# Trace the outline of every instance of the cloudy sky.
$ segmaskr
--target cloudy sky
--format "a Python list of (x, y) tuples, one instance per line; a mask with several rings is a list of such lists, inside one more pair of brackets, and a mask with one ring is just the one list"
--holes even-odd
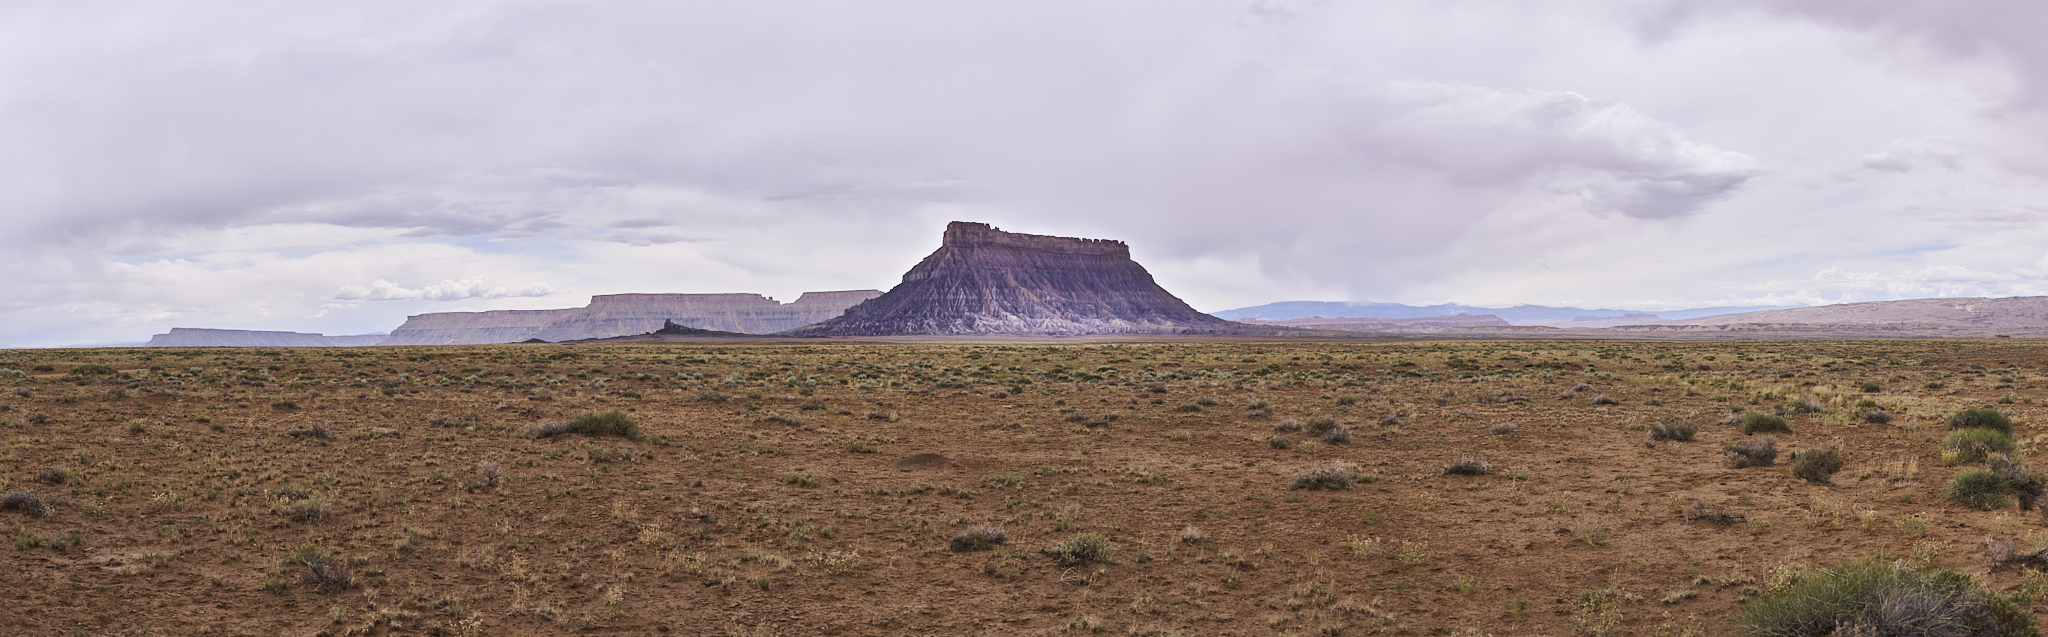
[(2048, 4), (2028, 0), (1317, 1), (1256, 0), (575, 2), (26, 2), (0, 3), (0, 265), (0, 347), (140, 340), (174, 326), (379, 333), (420, 312), (581, 306), (593, 293), (754, 291), (788, 301), (805, 290), (887, 288), (934, 247), (946, 220), (979, 220), (1016, 232), (1122, 239), (1167, 288), (1208, 312), (1287, 299), (1564, 305), (1640, 309), (2048, 294)]

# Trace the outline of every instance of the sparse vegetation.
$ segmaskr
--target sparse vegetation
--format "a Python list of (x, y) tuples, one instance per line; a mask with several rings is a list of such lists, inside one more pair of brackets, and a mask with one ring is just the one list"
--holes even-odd
[(1770, 466), (1775, 463), (1778, 454), (1776, 437), (1765, 436), (1760, 438), (1745, 439), (1724, 448), (1727, 458), (1735, 468)]
[(309, 543), (301, 546), (292, 552), (288, 560), (302, 569), (300, 579), (303, 584), (318, 592), (334, 592), (356, 587), (359, 583), (352, 574), (346, 561), (316, 544)]
[(2009, 505), (2012, 500), (2012, 484), (2006, 476), (1988, 469), (1972, 468), (1957, 472), (1945, 492), (1948, 498), (1962, 505), (1983, 510), (1999, 509)]
[(1982, 409), (1966, 409), (1952, 416), (1949, 422), (1950, 430), (1966, 430), (1973, 429), (1994, 430), (2010, 438), (2013, 433), (2013, 426), (2008, 416), (1998, 410), (1986, 408)]
[(976, 527), (961, 532), (951, 539), (950, 548), (953, 552), (963, 552), (989, 550), (1008, 542), (1008, 535), (1004, 529), (997, 527)]
[(1739, 424), (1741, 432), (1746, 435), (1775, 432), (1792, 433), (1788, 422), (1784, 417), (1767, 413), (1750, 411), (1742, 414)]
[[(0, 619), (0, 634), (71, 625), (79, 632), (191, 632), (171, 618), (190, 585), (238, 632), (356, 634), (720, 633), (722, 615), (671, 614), (667, 597), (698, 599), (705, 613), (742, 601), (749, 633), (916, 632), (1059, 605), (1051, 631), (1084, 614), (1106, 634), (1200, 634), (1241, 629), (1278, 634), (1567, 634), (1718, 634), (1716, 625), (1793, 580), (1782, 561), (1844, 548), (1980, 571), (1989, 545), (1999, 590), (2048, 591), (2032, 560), (2046, 541), (2022, 511), (2042, 488), (2024, 464), (2048, 439), (2029, 430), (2048, 360), (2048, 341), (1492, 341), (1465, 339), (1188, 343), (1167, 340), (892, 343), (734, 339), (708, 342), (305, 349), (120, 348), (0, 351), (1, 382), (0, 517), (0, 586), (31, 620)], [(917, 612), (880, 627), (806, 609), (822, 596), (899, 609), (898, 583), (925, 581)], [(1955, 446), (1982, 450), (1962, 465), (1944, 426), (1967, 405), (2003, 408), (2016, 431), (2006, 452), (1992, 427), (1962, 427)], [(1953, 476), (1977, 468), (2006, 489), (1990, 511), (1946, 497)], [(348, 576), (315, 584), (292, 548), (315, 542)], [(614, 412), (633, 421), (638, 437), (570, 430), (571, 421)], [(1744, 415), (1777, 411), (1799, 431), (1738, 435)], [(1489, 478), (1445, 474), (1466, 459), (1485, 459)], [(1595, 579), (1549, 577), (1574, 563)], [(104, 364), (115, 374), (67, 374), (85, 364)], [(1512, 568), (1494, 557), (1500, 546), (1523, 556)], [(1919, 469), (1939, 451), (1953, 464)], [(1859, 392), (1868, 379), (1897, 391)], [(1621, 405), (1591, 405), (1603, 391)], [(1801, 416), (1800, 400), (1826, 409)]]
[(587, 413), (578, 415), (566, 424), (567, 432), (589, 436), (614, 436), (637, 440), (642, 435), (636, 420), (622, 411), (611, 410), (601, 413)]
[(1344, 465), (1335, 463), (1305, 465), (1296, 472), (1290, 488), (1297, 489), (1322, 490), (1326, 489), (1335, 490), (1349, 489), (1354, 484), (1354, 478)]
[(1812, 448), (1796, 452), (1791, 455), (1792, 472), (1794, 476), (1814, 483), (1829, 484), (1833, 475), (1842, 468), (1844, 461), (1838, 448), (1830, 446)]
[(1664, 419), (1659, 423), (1650, 427), (1647, 434), (1648, 441), (1665, 441), (1692, 442), (1696, 436), (1698, 428), (1681, 417), (1671, 416)]
[(1462, 458), (1441, 468), (1441, 473), (1445, 475), (1463, 475), (1472, 476), (1487, 475), (1491, 473), (1491, 469), (1485, 461), (1474, 458)]
[(1971, 428), (1952, 431), (1942, 440), (1942, 448), (1952, 452), (1947, 458), (1956, 463), (1972, 463), (1982, 461), (1994, 454), (2003, 454), (2010, 453), (2017, 449), (2017, 445), (2008, 434), (1993, 428)]
[(1970, 576), (1952, 571), (1925, 569), (1902, 562), (1873, 558), (1824, 569), (1785, 572), (1781, 580), (1741, 606), (1734, 621), (1743, 635), (1754, 637), (1800, 637), (1816, 635), (2034, 635), (2034, 618), (2025, 600), (1983, 589)]
[(1075, 566), (1092, 563), (1109, 561), (1111, 550), (1110, 540), (1105, 536), (1097, 534), (1081, 534), (1059, 544), (1054, 551), (1057, 561), (1064, 566)]

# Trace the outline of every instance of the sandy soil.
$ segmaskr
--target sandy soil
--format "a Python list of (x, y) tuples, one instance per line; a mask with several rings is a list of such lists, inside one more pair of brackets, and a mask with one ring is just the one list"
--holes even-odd
[[(0, 510), (1, 632), (26, 635), (1055, 634), (1723, 635), (1743, 598), (1768, 589), (1780, 570), (1884, 554), (1980, 574), (2001, 591), (2028, 581), (2022, 572), (1986, 573), (1986, 535), (2048, 541), (2039, 513), (1969, 510), (1946, 502), (1939, 441), (1956, 409), (1991, 405), (2015, 416), (2024, 459), (2036, 451), (2048, 348), (2029, 340), (1621, 342), (1479, 341), (1028, 343), (679, 343), (328, 349), (127, 349), (0, 351), (0, 368), (23, 371), (0, 396), (3, 488), (69, 499), (47, 515)], [(1776, 435), (1783, 452), (1839, 443), (1849, 463), (1828, 485), (1795, 479), (1786, 465), (1731, 469), (1722, 448), (1745, 436), (1724, 421), (1734, 408), (1767, 410), (1808, 399), (1823, 411), (1789, 416), (1794, 433)], [(535, 426), (616, 408), (633, 417), (643, 436), (529, 436)], [(1343, 462), (1359, 483), (1338, 491), (1289, 488), (1302, 466)], [(345, 562), (349, 579), (321, 591), (293, 553), (309, 545)], [(1108, 537), (1108, 560), (1064, 565), (1047, 551), (1084, 533)], [(1645, 445), (1646, 427), (1676, 416), (1700, 427), (1697, 441)], [(990, 551), (951, 552), (954, 536), (983, 525), (1003, 528), (1009, 542)], [(1275, 428), (1323, 419), (1348, 427), (1348, 445)], [(1896, 416), (1889, 424), (1861, 423), (1856, 402), (1871, 399)], [(1724, 526), (1686, 517), (1693, 502), (1742, 519)], [(1485, 461), (1490, 475), (1444, 475), (1443, 467), (1466, 457)], [(62, 485), (42, 479), (55, 466), (72, 476)]]

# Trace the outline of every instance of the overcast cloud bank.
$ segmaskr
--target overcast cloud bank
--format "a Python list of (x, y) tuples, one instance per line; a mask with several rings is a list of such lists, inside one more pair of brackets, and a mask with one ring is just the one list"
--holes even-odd
[(333, 5), (10, 3), (0, 13), (0, 253), (16, 281), (0, 293), (0, 346), (131, 340), (179, 326), (351, 333), (386, 331), (417, 312), (573, 306), (594, 293), (755, 292), (791, 299), (800, 290), (886, 288), (935, 246), (946, 220), (976, 220), (1019, 232), (1122, 239), (1167, 288), (1207, 311), (1295, 299), (1664, 309), (1713, 305), (1789, 305), (1917, 297), (2048, 294), (2048, 148), (2047, 5), (2012, 2), (1566, 2), (1522, 6), (1475, 2), (762, 2), (756, 3), (368, 2)]

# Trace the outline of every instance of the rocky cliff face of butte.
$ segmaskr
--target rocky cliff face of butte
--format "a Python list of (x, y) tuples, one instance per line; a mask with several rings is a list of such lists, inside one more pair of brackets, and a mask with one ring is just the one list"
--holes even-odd
[(1231, 334), (1276, 330), (1234, 323), (1196, 311), (1158, 285), (1147, 271), (1132, 259), (1124, 242), (1009, 233), (981, 223), (953, 222), (947, 227), (941, 247), (904, 275), (902, 283), (885, 294), (856, 305), (837, 318), (784, 333), (797, 336), (1020, 335), (1076, 336), (1110, 334)]

